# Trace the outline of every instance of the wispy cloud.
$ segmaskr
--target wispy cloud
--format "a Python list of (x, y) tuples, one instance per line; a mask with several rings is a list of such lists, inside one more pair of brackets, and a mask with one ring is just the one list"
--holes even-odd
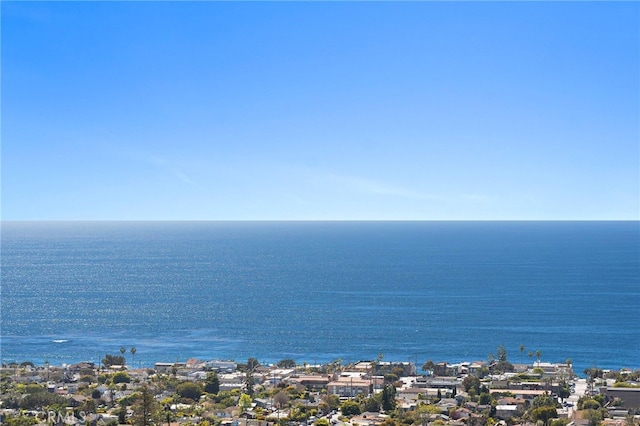
[(393, 184), (374, 179), (356, 176), (329, 173), (325, 174), (318, 174), (313, 179), (314, 182), (335, 191), (349, 191), (355, 193), (369, 195), (377, 195), (416, 200), (435, 201), (446, 203), (451, 203), (484, 204), (492, 201), (492, 197), (486, 194), (474, 192), (444, 192), (436, 187), (433, 188), (434, 192), (429, 192), (417, 190), (405, 186)]
[(380, 195), (418, 199), (432, 198), (431, 197), (402, 186), (390, 184), (372, 179), (354, 176), (331, 174), (322, 175), (316, 176), (314, 180), (319, 183), (363, 194)]
[(484, 194), (472, 193), (468, 193), (466, 194), (462, 194), (456, 198), (460, 201), (475, 203), (482, 203), (487, 202), (491, 200), (491, 197), (488, 196)]
[(178, 167), (173, 164), (169, 161), (162, 157), (151, 155), (146, 157), (146, 162), (150, 163), (156, 166), (167, 173), (174, 177), (178, 180), (184, 183), (191, 185), (195, 185), (195, 182), (185, 173)]
[(174, 170), (173, 173), (177, 178), (183, 182), (191, 185), (195, 185), (195, 182), (190, 179), (187, 175), (182, 172)]

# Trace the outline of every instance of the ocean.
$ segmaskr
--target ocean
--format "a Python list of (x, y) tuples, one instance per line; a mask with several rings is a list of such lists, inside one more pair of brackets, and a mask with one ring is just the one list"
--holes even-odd
[[(138, 367), (193, 358), (246, 360), (254, 356), (263, 364), (289, 358), (301, 363), (374, 359), (381, 353), (384, 360), (413, 361), (420, 367), (427, 360), (452, 362), (485, 360), (503, 344), (512, 363), (536, 361), (529, 353), (541, 352), (541, 362), (565, 362), (569, 357), (578, 373), (587, 368), (640, 368), (640, 222), (3, 222), (1, 232), (1, 362), (70, 363), (81, 361), (99, 362), (107, 353), (120, 355), (119, 348), (126, 347), (128, 361)], [(128, 352), (135, 346), (135, 358)]]

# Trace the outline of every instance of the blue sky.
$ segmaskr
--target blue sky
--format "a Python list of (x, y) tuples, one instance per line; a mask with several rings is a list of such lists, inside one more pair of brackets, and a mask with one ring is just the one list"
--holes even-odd
[(2, 2), (2, 218), (6, 220), (317, 220), (543, 220), (638, 219), (640, 215), (640, 4), (636, 2), (151, 2)]

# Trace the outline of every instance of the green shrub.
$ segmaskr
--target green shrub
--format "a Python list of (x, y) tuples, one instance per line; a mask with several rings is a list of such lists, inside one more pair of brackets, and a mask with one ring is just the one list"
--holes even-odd
[(116, 384), (125, 383), (130, 383), (130, 376), (125, 372), (120, 371), (120, 372), (115, 373), (112, 378), (112, 383)]

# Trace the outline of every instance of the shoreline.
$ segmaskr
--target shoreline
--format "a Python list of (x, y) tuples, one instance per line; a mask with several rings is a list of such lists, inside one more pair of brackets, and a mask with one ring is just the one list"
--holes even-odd
[[(107, 367), (101, 362), (86, 360), (57, 363), (45, 361), (41, 362), (25, 361), (1, 361), (0, 370), (10, 370), (29, 365), (36, 369), (52, 368), (61, 369), (66, 369), (70, 367), (85, 364), (91, 365), (95, 368), (99, 368), (130, 371), (156, 369), (158, 364), (172, 364), (182, 366), (186, 366), (190, 363), (195, 365), (210, 362), (231, 362), (241, 366), (247, 361), (231, 358), (212, 358), (208, 359), (190, 358), (184, 361), (178, 360), (174, 362), (158, 360), (151, 364), (139, 362), (137, 366), (126, 363), (124, 365)], [(538, 367), (564, 365), (564, 362), (549, 362), (540, 360), (540, 362), (526, 363), (513, 362), (512, 364), (517, 370), (532, 369)], [(475, 364), (489, 364), (484, 360), (466, 360), (457, 362), (439, 361), (437, 363), (444, 363), (449, 367), (457, 368)], [(634, 366), (614, 367), (610, 368), (593, 366), (588, 368), (595, 368), (604, 372), (640, 371), (640, 365)], [(312, 363), (293, 360), (297, 367), (317, 368), (335, 363), (337, 360)], [(385, 359), (384, 363), (407, 363), (415, 366), (416, 374), (420, 375), (422, 363), (416, 363), (399, 360)], [(374, 362), (375, 358), (362, 359), (341, 363), (343, 367), (353, 366), (359, 363), (368, 362)], [(264, 360), (262, 362), (258, 361), (260, 365), (274, 369), (279, 361), (288, 360), (284, 358), (276, 361)], [(570, 366), (576, 378), (585, 378), (584, 369), (576, 369), (573, 362)]]

